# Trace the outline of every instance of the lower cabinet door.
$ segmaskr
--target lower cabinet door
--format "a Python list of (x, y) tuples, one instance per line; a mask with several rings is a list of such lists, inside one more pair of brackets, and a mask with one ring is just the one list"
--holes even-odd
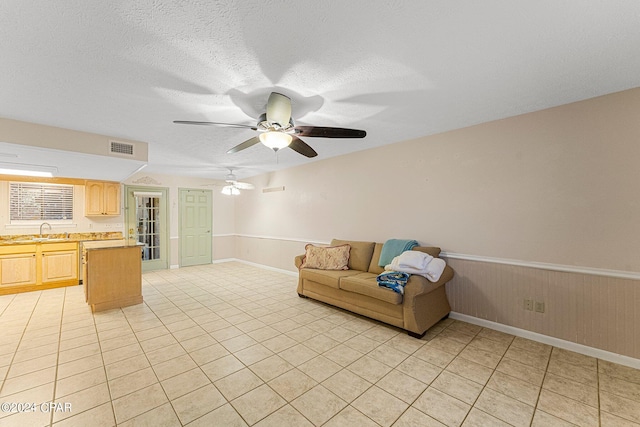
[(10, 286), (27, 285), (35, 285), (37, 280), (36, 269), (36, 254), (16, 254), (14, 255), (4, 255), (0, 256), (0, 285)]
[(78, 280), (78, 252), (74, 250), (72, 251), (58, 251), (46, 252), (42, 254), (42, 283), (54, 282), (68, 280)]

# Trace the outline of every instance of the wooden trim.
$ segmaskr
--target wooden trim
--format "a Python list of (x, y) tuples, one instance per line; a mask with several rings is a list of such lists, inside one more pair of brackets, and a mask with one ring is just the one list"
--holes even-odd
[(139, 304), (143, 302), (143, 295), (138, 295), (140, 296), (129, 297), (100, 303), (90, 304), (92, 312), (96, 312), (101, 311), (124, 307)]
[[(439, 257), (447, 259), (456, 259), (470, 261), (475, 261), (484, 263), (508, 265), (527, 267), (542, 270), (565, 272), (634, 280), (640, 280), (640, 272), (608, 269), (582, 266), (575, 266), (541, 262), (510, 259), (473, 255), (444, 251), (442, 251)], [(331, 242), (311, 239), (292, 238), (263, 235), (255, 235), (231, 233), (232, 234), (214, 234), (213, 237), (229, 237), (233, 236), (241, 238), (295, 242), (319, 244), (328, 244)]]
[(8, 175), (0, 174), (0, 181), (25, 182), (48, 183), (56, 184), (79, 185), (85, 186), (85, 179), (71, 178), (55, 177), (51, 178), (41, 177), (36, 177), (13, 175)]

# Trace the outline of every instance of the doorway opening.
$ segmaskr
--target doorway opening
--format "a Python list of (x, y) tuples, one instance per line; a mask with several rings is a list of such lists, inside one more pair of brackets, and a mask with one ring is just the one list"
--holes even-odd
[(167, 195), (168, 191), (166, 188), (148, 187), (127, 186), (125, 190), (127, 195), (126, 200), (126, 220), (129, 239), (134, 239), (143, 244), (142, 249), (142, 271), (148, 271), (168, 268), (168, 234)]

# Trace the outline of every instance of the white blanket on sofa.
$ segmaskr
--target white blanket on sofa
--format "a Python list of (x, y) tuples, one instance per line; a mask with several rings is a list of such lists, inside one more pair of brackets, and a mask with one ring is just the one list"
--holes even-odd
[(420, 270), (424, 270), (433, 258), (433, 257), (423, 252), (410, 250), (404, 252), (397, 257), (392, 260), (392, 264), (397, 258), (397, 265), (401, 267), (411, 268)]
[(406, 251), (394, 258), (391, 263), (385, 266), (385, 270), (392, 271), (396, 271), (420, 275), (432, 282), (437, 282), (439, 279), (446, 266), (446, 262), (439, 258), (435, 258), (425, 253), (418, 251)]

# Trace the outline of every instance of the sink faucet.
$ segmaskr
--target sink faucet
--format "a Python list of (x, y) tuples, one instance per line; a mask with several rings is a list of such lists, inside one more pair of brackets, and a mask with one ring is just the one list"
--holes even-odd
[(43, 226), (45, 226), (46, 225), (49, 229), (51, 232), (51, 228), (52, 229), (50, 224), (46, 222), (43, 222), (40, 226), (40, 238), (44, 237), (43, 236), (43, 230), (42, 232)]

